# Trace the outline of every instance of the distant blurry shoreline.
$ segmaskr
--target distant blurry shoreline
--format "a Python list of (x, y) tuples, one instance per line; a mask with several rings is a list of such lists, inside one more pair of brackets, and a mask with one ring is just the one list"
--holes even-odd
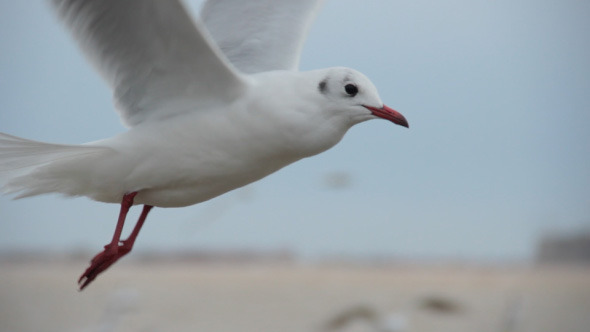
[[(174, 251), (141, 251), (133, 252), (124, 259), (120, 265), (125, 264), (141, 265), (146, 264), (169, 264), (182, 263), (203, 265), (228, 264), (244, 265), (327, 266), (390, 268), (417, 267), (482, 268), (522, 268), (547, 267), (585, 269), (590, 269), (590, 263), (584, 260), (552, 260), (548, 261), (540, 259), (532, 260), (484, 260), (425, 258), (407, 258), (379, 256), (375, 257), (364, 257), (330, 256), (312, 260), (302, 258), (286, 250), (276, 251), (230, 250), (176, 250)], [(88, 261), (95, 254), (89, 250), (55, 251), (27, 250), (5, 250), (0, 252), (0, 264), (13, 263), (76, 263)]]
[(590, 324), (590, 266), (582, 264), (566, 264), (458, 261), (381, 259), (377, 260), (331, 259), (304, 261), (287, 252), (217, 251), (147, 252), (138, 251), (124, 258), (98, 278), (94, 284), (83, 292), (77, 292), (77, 278), (93, 255), (90, 251), (59, 252), (11, 251), (0, 251), (0, 331), (237, 331), (248, 332), (271, 331), (294, 332), (306, 331), (319, 332), (381, 331), (422, 332), (430, 331), (451, 332), (552, 332), (556, 331), (585, 332)]

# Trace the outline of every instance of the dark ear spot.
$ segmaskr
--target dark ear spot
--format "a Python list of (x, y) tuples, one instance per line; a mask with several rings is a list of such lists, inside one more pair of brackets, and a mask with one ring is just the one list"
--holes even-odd
[(327, 84), (326, 80), (321, 81), (318, 85), (318, 90), (323, 94), (325, 94), (327, 91)]

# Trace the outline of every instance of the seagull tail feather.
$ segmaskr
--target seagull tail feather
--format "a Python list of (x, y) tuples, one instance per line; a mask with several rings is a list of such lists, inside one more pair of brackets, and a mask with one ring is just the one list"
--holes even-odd
[[(40, 142), (0, 133), (0, 193), (9, 194), (19, 194), (14, 198), (20, 198), (54, 192), (58, 192), (67, 195), (78, 195), (72, 189), (79, 186), (83, 179), (75, 172), (82, 164), (88, 164), (89, 160), (95, 158), (110, 149), (103, 147), (84, 145), (65, 145)], [(76, 181), (76, 185), (72, 187), (72, 181)]]

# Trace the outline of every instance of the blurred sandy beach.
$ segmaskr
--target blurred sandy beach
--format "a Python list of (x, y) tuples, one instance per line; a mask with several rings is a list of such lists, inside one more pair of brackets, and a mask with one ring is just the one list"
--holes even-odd
[(35, 331), (264, 331), (438, 331), (443, 332), (572, 331), (587, 332), (590, 328), (590, 267), (548, 267), (437, 265), (412, 265), (364, 266), (345, 264), (304, 264), (289, 262), (220, 263), (155, 260), (150, 261), (124, 260), (99, 277), (85, 292), (77, 292), (76, 278), (86, 265), (85, 260), (55, 259), (51, 260), (5, 260), (0, 263), (0, 332)]

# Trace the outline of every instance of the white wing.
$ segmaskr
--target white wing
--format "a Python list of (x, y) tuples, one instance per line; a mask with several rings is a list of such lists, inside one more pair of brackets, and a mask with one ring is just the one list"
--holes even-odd
[(244, 81), (210, 39), (205, 29), (194, 22), (178, 0), (53, 0), (53, 4), (76, 38), (81, 47), (114, 90), (115, 101), (125, 124), (133, 126), (145, 121), (153, 121), (237, 97), (243, 91)]
[(233, 65), (245, 73), (254, 73), (280, 69), (289, 70), (297, 70), (303, 43), (313, 19), (318, 11), (323, 0), (208, 0), (204, 5), (201, 12), (201, 17), (216, 42)]

